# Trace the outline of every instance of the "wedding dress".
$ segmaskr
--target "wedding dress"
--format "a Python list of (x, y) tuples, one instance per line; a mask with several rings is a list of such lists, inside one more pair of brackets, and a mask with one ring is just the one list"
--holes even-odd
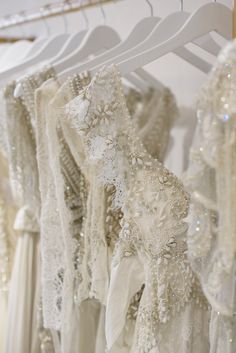
[[(109, 211), (110, 205), (106, 205), (107, 199), (103, 189), (90, 177), (83, 159), (83, 149), (72, 136), (68, 136), (69, 131), (61, 130), (60, 120), (63, 116), (61, 109), (70, 100), (77, 96), (82, 89), (87, 86), (90, 81), (88, 75), (76, 75), (61, 87), (57, 93), (58, 85), (56, 81), (48, 82), (37, 91), (36, 97), (38, 138), (37, 139), (38, 161), (40, 173), (42, 205), (41, 222), (43, 237), (42, 241), (43, 255), (43, 284), (44, 313), (45, 325), (61, 331), (60, 323), (65, 322), (65, 318), (60, 311), (66, 304), (62, 302), (63, 290), (61, 286), (66, 277), (65, 271), (69, 269), (74, 272), (74, 289), (69, 292), (66, 286), (66, 303), (71, 300), (71, 310), (66, 306), (65, 313), (70, 316), (68, 320), (69, 332), (67, 330), (65, 348), (67, 352), (74, 352), (79, 345), (79, 336), (74, 329), (78, 331), (78, 317), (77, 310), (81, 310), (85, 316), (92, 316), (92, 309), (96, 318), (100, 309), (100, 305), (94, 301), (89, 304), (88, 299), (94, 296), (102, 303), (106, 303), (105, 297), (108, 285), (108, 278), (104, 280), (104, 273), (108, 275), (109, 265), (107, 250), (113, 246), (114, 241), (104, 229), (107, 225), (104, 218), (110, 217), (112, 229), (109, 233), (114, 237), (114, 231), (118, 237), (117, 221), (114, 217), (118, 215)], [(140, 130), (141, 135), (153, 153), (164, 154), (164, 148), (167, 144), (170, 126), (176, 115), (175, 103), (169, 91), (165, 89), (161, 95), (151, 91), (143, 96), (131, 89), (126, 95), (126, 102)], [(82, 292), (79, 286), (81, 280), (80, 265), (83, 254), (84, 240), (86, 236), (83, 229), (83, 223), (87, 223), (87, 238), (90, 238), (91, 227), (89, 223), (101, 217), (100, 230), (105, 239), (99, 259), (88, 274), (86, 267), (89, 255), (83, 259), (83, 279), (87, 276), (87, 283)], [(63, 236), (60, 231), (60, 226), (64, 231), (67, 237), (64, 241), (68, 243), (72, 239), (74, 243), (68, 246), (69, 253), (68, 258), (75, 262), (73, 267), (73, 263), (63, 266)], [(99, 282), (100, 297), (89, 293), (90, 279), (89, 274), (99, 276), (101, 281), (94, 281), (95, 285)], [(104, 308), (101, 313), (98, 326), (102, 329), (99, 336), (103, 337), (104, 332)], [(100, 338), (96, 349), (105, 351)], [(61, 226), (56, 221), (59, 217), (59, 209), (62, 220)], [(100, 208), (107, 210), (109, 214), (100, 214)], [(56, 281), (60, 273), (63, 274), (60, 282)], [(160, 137), (158, 143), (154, 142), (156, 135)], [(86, 327), (82, 320), (81, 332)], [(58, 200), (54, 198), (57, 191), (59, 193)], [(90, 196), (87, 195), (88, 185), (90, 189)], [(54, 270), (48, 273), (48, 266)], [(98, 243), (101, 238), (101, 233), (97, 238)], [(53, 173), (55, 178), (54, 186), (52, 178)], [(97, 213), (94, 218), (94, 209)], [(81, 169), (86, 178), (82, 176)], [(67, 214), (69, 208), (71, 215)], [(86, 346), (87, 352), (91, 351)], [(51, 153), (51, 161), (48, 159)], [(61, 304), (59, 308), (57, 301)], [(55, 96), (49, 105), (50, 100)], [(89, 180), (89, 184), (84, 180)], [(91, 213), (91, 218), (87, 216)], [(57, 295), (61, 292), (61, 296)]]
[[(13, 229), (13, 225), (16, 212), (16, 206), (12, 196), (11, 187), (10, 189), (9, 181), (7, 157), (7, 149), (4, 102), (3, 92), (1, 89), (0, 94), (0, 225), (0, 271), (1, 275), (0, 284), (0, 315), (1, 319), (0, 334), (0, 353), (4, 352), (6, 335), (7, 313), (8, 305), (9, 283), (11, 277), (14, 254), (17, 240), (16, 233)], [(27, 49), (31, 47), (31, 43), (26, 41), (20, 41), (16, 47), (8, 44), (6, 45), (1, 45), (1, 54), (0, 61), (1, 69), (9, 67), (16, 64), (25, 54)], [(17, 49), (17, 58), (15, 54)]]
[[(21, 98), (14, 98), (15, 81), (11, 82), (5, 89), (6, 113), (6, 135), (8, 151), (8, 159), (11, 185), (15, 201), (19, 207), (14, 224), (14, 229), (18, 231), (18, 238), (9, 292), (9, 304), (5, 353), (23, 353), (27, 352), (34, 353), (40, 352), (40, 341), (39, 341), (40, 329), (37, 323), (37, 314), (40, 301), (39, 262), (39, 235), (40, 229), (39, 224), (40, 198), (38, 186), (38, 171), (37, 167), (35, 137), (34, 96), (35, 89), (39, 86), (46, 80), (52, 76), (51, 70), (46, 70), (26, 78), (22, 81), (23, 93)], [(44, 341), (41, 346), (44, 348)]]
[[(137, 132), (135, 125), (130, 118), (119, 74), (114, 66), (99, 72), (89, 85), (74, 99), (66, 105), (63, 123), (63, 131), (72, 148), (74, 141), (74, 155), (87, 172), (96, 177), (96, 185), (102, 188), (111, 188), (111, 207), (114, 212), (120, 208), (122, 212), (121, 231), (116, 242), (111, 267), (111, 275), (106, 302), (106, 336), (109, 351), (114, 347), (118, 349), (120, 336), (124, 329), (130, 302), (137, 292), (142, 290), (136, 321), (132, 352), (158, 352), (169, 353), (174, 352), (208, 352), (208, 305), (197, 280), (192, 271), (186, 255), (187, 250), (185, 240), (187, 225), (185, 221), (188, 211), (189, 198), (180, 181), (148, 153)], [(99, 256), (104, 242), (102, 238), (98, 243), (95, 236), (91, 246), (96, 248), (95, 254)], [(81, 145), (86, 158), (81, 159), (75, 147)], [(127, 351), (128, 347), (124, 347), (121, 341), (120, 352)], [(97, 231), (98, 227), (94, 227), (95, 235), (99, 236)]]
[(4, 350), (6, 331), (7, 305), (8, 299), (9, 283), (11, 276), (12, 266), (15, 247), (16, 239), (16, 235), (13, 230), (13, 222), (15, 215), (15, 207), (14, 203), (12, 199), (11, 192), (9, 185), (8, 174), (8, 169), (7, 162), (2, 149), (0, 148), (0, 314), (1, 318), (0, 331), (0, 352), (2, 353)]
[(210, 330), (210, 353), (232, 353), (236, 351), (236, 318), (235, 274), (236, 266), (235, 258), (236, 242), (236, 224), (235, 209), (236, 189), (235, 176), (236, 171), (235, 98), (236, 74), (235, 68), (236, 60), (236, 42), (234, 41), (226, 46), (219, 56), (218, 60), (207, 81), (199, 98), (197, 113), (198, 121), (196, 133), (190, 155), (190, 164), (185, 176), (185, 183), (191, 193), (191, 209), (189, 217), (188, 247), (189, 257), (193, 267), (201, 281), (202, 287), (208, 300), (212, 307)]

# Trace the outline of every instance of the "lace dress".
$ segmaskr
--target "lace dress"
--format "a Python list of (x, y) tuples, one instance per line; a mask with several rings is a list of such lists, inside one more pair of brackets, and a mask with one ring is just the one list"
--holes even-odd
[[(121, 229), (115, 245), (111, 267), (111, 275), (106, 304), (106, 334), (108, 350), (114, 348), (118, 351), (172, 353), (208, 352), (208, 305), (200, 289), (198, 281), (192, 271), (186, 255), (187, 250), (185, 238), (187, 229), (185, 219), (188, 212), (189, 198), (180, 181), (148, 153), (137, 132), (136, 126), (130, 118), (119, 74), (114, 66), (99, 72), (88, 87), (76, 98), (66, 106), (66, 123), (63, 127), (66, 136), (69, 120), (70, 128), (78, 136), (77, 140), (82, 141), (86, 168), (92, 175), (96, 175), (96, 183), (102, 188), (112, 189), (111, 200), (111, 209), (115, 212), (120, 209), (123, 215), (120, 224)], [(131, 300), (143, 288), (139, 305), (132, 348), (119, 341), (124, 328)], [(73, 141), (71, 132), (68, 141)], [(99, 244), (93, 243), (100, 251)]]
[(35, 124), (34, 115), (34, 90), (52, 75), (51, 71), (46, 70), (32, 76), (27, 77), (22, 83), (23, 90), (23, 94), (22, 98), (14, 98), (15, 82), (10, 83), (5, 89), (6, 113), (6, 135), (8, 150), (8, 160), (10, 172), (10, 179), (14, 198), (19, 208), (14, 224), (14, 228), (19, 232), (10, 287), (9, 298), (9, 308), (7, 328), (6, 347), (5, 352), (23, 353), (28, 352), (35, 353), (40, 351), (39, 333), (40, 333), (37, 323), (37, 314), (39, 302), (39, 234), (40, 230), (39, 225), (40, 199), (38, 180), (38, 173), (36, 156), (35, 133), (34, 128)]
[[(88, 201), (87, 191), (89, 187), (88, 181), (89, 179), (83, 159), (83, 148), (78, 143), (78, 137), (66, 136), (66, 131), (61, 130), (60, 119), (64, 114), (63, 106), (70, 100), (79, 94), (83, 87), (87, 86), (90, 80), (87, 74), (74, 77), (61, 87), (52, 101), (48, 104), (58, 88), (58, 83), (52, 81), (45, 84), (37, 92), (37, 124), (38, 135), (37, 144), (39, 168), (40, 172), (42, 204), (41, 222), (43, 238), (42, 244), (43, 266), (43, 282), (44, 316), (46, 326), (64, 331), (60, 324), (67, 321), (69, 325), (66, 336), (62, 335), (62, 346), (67, 352), (71, 352), (85, 342), (91, 346), (86, 346), (86, 352), (93, 351), (95, 347), (91, 347), (92, 328), (96, 321), (96, 317), (100, 316), (101, 335), (103, 335), (104, 327), (103, 312), (99, 316), (100, 307), (95, 301), (91, 302), (82, 300), (94, 297), (89, 294), (89, 289), (79, 297), (80, 292), (76, 292), (81, 282), (81, 258), (83, 257), (84, 239), (83, 229), (86, 217), (88, 223), (89, 218), (87, 214), (87, 209), (92, 215), (93, 211)], [(170, 92), (166, 90), (160, 95), (151, 91), (144, 97), (133, 90), (127, 90), (126, 99), (130, 111), (133, 115), (144, 139), (146, 139), (148, 131), (159, 136), (163, 126), (164, 116), (168, 116), (165, 122), (165, 133), (162, 133), (159, 143), (155, 143), (154, 139), (149, 137), (149, 145), (153, 152), (164, 154), (164, 147), (168, 139), (168, 130), (176, 114), (175, 104)], [(90, 190), (92, 205), (97, 204), (94, 208), (98, 212), (104, 200), (104, 189), (98, 186)], [(101, 264), (107, 261), (107, 250), (102, 252), (101, 262), (97, 262), (101, 272)], [(69, 277), (71, 271), (72, 275), (70, 279), (72, 286), (69, 291), (69, 284), (63, 289), (65, 279)], [(63, 246), (66, 242), (69, 252), (66, 260), (63, 250)], [(111, 237), (103, 235), (111, 249)], [(87, 328), (91, 331), (90, 339), (85, 340)], [(78, 327), (80, 319), (83, 323), (78, 336)], [(60, 225), (55, 221), (61, 216), (62, 224)], [(63, 290), (67, 291), (64, 297), (66, 302), (63, 302)], [(90, 325), (86, 325), (89, 317), (91, 317)], [(61, 272), (61, 281), (56, 280)], [(68, 257), (72, 262), (66, 264)], [(48, 266), (53, 270), (48, 273)], [(68, 320), (65, 319), (64, 314), (68, 315)], [(54, 186), (52, 175), (54, 175), (55, 181)], [(66, 307), (65, 313), (60, 310)], [(54, 196), (57, 192), (58, 200)], [(104, 233), (104, 226), (100, 229)], [(105, 223), (103, 214), (101, 218)], [(77, 305), (83, 301), (82, 306)], [(87, 268), (82, 274), (87, 273)], [(148, 118), (148, 124), (144, 124)], [(105, 273), (108, 267), (106, 263)], [(63, 229), (64, 234), (59, 230)], [(77, 306), (73, 306), (74, 301)], [(65, 337), (66, 343), (63, 342)], [(81, 166), (83, 170), (81, 174)]]
[(11, 276), (13, 259), (16, 241), (16, 235), (13, 229), (13, 222), (16, 212), (15, 205), (12, 199), (11, 192), (9, 185), (8, 172), (8, 168), (6, 160), (4, 156), (0, 150), (0, 315), (1, 319), (0, 332), (0, 352), (4, 351), (6, 331), (7, 313), (7, 307), (9, 288), (9, 284)]
[(210, 330), (210, 353), (232, 353), (236, 351), (236, 340), (235, 336), (236, 328), (235, 311), (236, 313), (235, 278), (236, 222), (235, 211), (236, 187), (235, 179), (236, 171), (236, 155), (235, 114), (236, 110), (235, 97), (236, 73), (235, 69), (236, 59), (236, 41), (227, 45), (225, 49), (219, 55), (218, 60), (205, 85), (199, 98), (197, 112), (198, 122), (195, 137), (190, 155), (189, 167), (185, 176), (185, 183), (192, 195), (189, 219), (190, 227), (188, 234), (188, 241), (189, 257), (193, 267), (200, 279), (206, 296), (212, 307)]
[(1, 108), (0, 117), (0, 315), (1, 319), (0, 330), (0, 353), (4, 351), (6, 331), (7, 311), (7, 307), (9, 287), (9, 283), (11, 276), (12, 266), (16, 241), (16, 235), (13, 230), (13, 226), (16, 210), (15, 204), (12, 197), (9, 182), (8, 167), (6, 155), (7, 146), (6, 145), (5, 134), (4, 103), (2, 95), (0, 97), (0, 110)]

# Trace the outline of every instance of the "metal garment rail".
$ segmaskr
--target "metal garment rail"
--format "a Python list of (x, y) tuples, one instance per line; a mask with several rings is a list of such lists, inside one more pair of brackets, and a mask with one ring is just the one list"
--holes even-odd
[[(70, 1), (66, 1), (57, 3), (53, 3), (45, 6), (35, 11), (25, 12), (23, 11), (19, 13), (11, 15), (3, 16), (5, 17), (0, 18), (0, 30), (1, 30), (17, 26), (51, 18), (65, 15), (70, 13), (77, 12), (91, 8), (97, 6), (101, 6), (110, 3), (115, 3), (122, 0), (84, 0), (79, 3), (78, 1)], [(2, 37), (3, 39), (6, 37)], [(7, 42), (7, 36), (6, 39)]]

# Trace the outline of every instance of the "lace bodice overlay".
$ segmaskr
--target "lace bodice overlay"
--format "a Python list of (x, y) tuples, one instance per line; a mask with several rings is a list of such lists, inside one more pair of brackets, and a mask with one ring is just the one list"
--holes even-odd
[[(162, 336), (159, 330), (162, 324), (169, 322), (170, 318), (179, 317), (187, 308), (192, 300), (202, 308), (207, 306), (196, 279), (187, 260), (186, 251), (185, 235), (187, 228), (185, 221), (188, 212), (189, 198), (180, 181), (147, 152), (133, 124), (127, 107), (119, 74), (115, 66), (99, 71), (89, 86), (85, 88), (81, 94), (66, 106), (66, 113), (72, 127), (83, 140), (85, 153), (87, 157), (86, 162), (90, 168), (95, 168), (98, 180), (102, 187), (114, 187), (112, 209), (121, 209), (124, 215), (121, 224), (121, 230), (113, 258), (114, 265), (126, 259), (137, 257), (142, 265), (145, 285), (137, 318), (135, 346), (139, 352), (147, 352), (156, 347), (161, 350), (163, 343)], [(179, 352), (189, 352), (180, 344)], [(118, 300), (115, 305), (121, 305)], [(140, 288), (144, 282), (140, 281)], [(108, 348), (112, 345), (108, 341)], [(193, 340), (192, 334), (189, 340)]]
[[(120, 182), (116, 176), (113, 177), (113, 170), (107, 165), (108, 169), (104, 170), (101, 175), (95, 163), (87, 163), (87, 143), (85, 146), (83, 138), (77, 134), (77, 130), (73, 124), (68, 124), (67, 120), (63, 118), (63, 127), (67, 140), (71, 147), (71, 151), (75, 150), (76, 143), (82, 146), (84, 157), (78, 156), (78, 152), (74, 152), (78, 162), (91, 180), (91, 185), (94, 185), (91, 190), (92, 200), (92, 205), (87, 207), (92, 210), (87, 218), (85, 233), (85, 237), (90, 243), (87, 244), (87, 250), (84, 259), (85, 266), (89, 264), (91, 275), (88, 276), (88, 280), (87, 287), (91, 284), (90, 292), (89, 296), (99, 299), (102, 303), (106, 304), (106, 299), (109, 277), (108, 270), (110, 261), (107, 259), (107, 251), (112, 252), (119, 235), (120, 227), (120, 221), (122, 217), (121, 204), (118, 203), (116, 208), (112, 206), (115, 193), (114, 184)], [(174, 99), (171, 93), (167, 89), (160, 93), (151, 90), (141, 101), (137, 94), (131, 99), (134, 94), (131, 90), (125, 97), (126, 103), (132, 101), (133, 105), (127, 104), (128, 110), (133, 112), (132, 122), (137, 126), (137, 130), (147, 143), (153, 155), (158, 156), (167, 143), (170, 126), (170, 123), (163, 124), (163, 115), (172, 116), (172, 121), (176, 115), (176, 107)], [(97, 106), (96, 113), (99, 119), (100, 112), (105, 123), (111, 113), (112, 109), (109, 105), (105, 106)], [(162, 143), (156, 143), (154, 138), (147, 138), (149, 132), (155, 132), (157, 137), (163, 135)], [(113, 183), (104, 184), (98, 181), (102, 177), (113, 178)], [(99, 153), (100, 148), (98, 139), (92, 148)], [(107, 141), (111, 140), (111, 135), (109, 132)], [(86, 87), (81, 95), (85, 94)], [(109, 123), (107, 128), (110, 130)], [(115, 188), (118, 189), (118, 183)]]
[[(78, 285), (81, 281), (81, 270), (80, 265), (83, 252), (83, 245), (82, 222), (84, 215), (87, 188), (85, 180), (79, 168), (76, 164), (65, 140), (58, 120), (58, 116), (55, 112), (55, 108), (60, 110), (60, 106), (63, 105), (77, 94), (81, 88), (82, 80), (79, 81), (74, 78), (60, 89), (56, 81), (52, 81), (45, 84), (42, 88), (37, 91), (37, 125), (38, 143), (37, 154), (40, 171), (40, 187), (42, 203), (41, 212), (42, 240), (42, 266), (43, 270), (42, 277), (44, 294), (43, 301), (44, 318), (46, 327), (60, 330), (63, 320), (63, 316), (66, 312), (65, 303), (73, 301), (73, 287)], [(84, 84), (88, 78), (84, 77)], [(49, 274), (48, 267), (52, 269)], [(66, 295), (66, 302), (64, 300)], [(51, 104), (48, 103), (52, 100)]]
[[(99, 285), (102, 295), (98, 296), (98, 291), (91, 288), (91, 274), (96, 278), (100, 278), (98, 272), (107, 273), (106, 241), (113, 249), (115, 236), (120, 230), (119, 220), (120, 212), (112, 211), (109, 205), (112, 199), (112, 190), (106, 190), (102, 187), (97, 187), (92, 176), (92, 170), (88, 169), (85, 162), (84, 147), (79, 142), (78, 138), (65, 128), (64, 123), (65, 117), (62, 108), (67, 102), (79, 95), (80, 91), (90, 83), (89, 75), (85, 74), (71, 77), (59, 90), (57, 83), (52, 81), (44, 85), (37, 92), (37, 124), (38, 137), (37, 146), (41, 185), (42, 210), (41, 215), (42, 234), (43, 262), (43, 282), (48, 281), (44, 286), (44, 316), (46, 326), (59, 329), (61, 320), (61, 308), (65, 308), (67, 303), (74, 301), (78, 303), (89, 297), (105, 297), (104, 286)], [(143, 97), (133, 90), (128, 90), (126, 97), (127, 103), (137, 122), (141, 124), (140, 119), (144, 111), (149, 111), (151, 107), (144, 110), (154, 95), (152, 91)], [(94, 215), (92, 210), (95, 200), (99, 201), (99, 207), (93, 207), (98, 212), (105, 210), (112, 223), (112, 230), (108, 225), (105, 231), (100, 224), (97, 228), (96, 220), (92, 226), (90, 222), (98, 218), (98, 214)], [(102, 245), (106, 252), (100, 251), (99, 261), (91, 268), (91, 264), (98, 253), (100, 236), (96, 228), (101, 229), (105, 233), (104, 241)], [(93, 239), (97, 239), (91, 248), (90, 239), (86, 234), (90, 234), (92, 228), (95, 235)], [(52, 220), (60, 218), (62, 223), (60, 224)], [(54, 283), (55, 288), (54, 295), (50, 283)], [(142, 127), (149, 115), (143, 118)], [(62, 251), (65, 244), (67, 255)], [(49, 266), (55, 270), (47, 272)], [(163, 99), (170, 93), (164, 92)], [(154, 127), (154, 117), (150, 128)], [(101, 221), (103, 222), (104, 216), (101, 212)], [(65, 315), (70, 312), (68, 306)], [(84, 253), (84, 248), (91, 250)], [(51, 215), (54, 209), (55, 218)], [(161, 119), (163, 113), (161, 109), (160, 113)], [(51, 251), (47, 251), (50, 245)], [(46, 128), (47, 137), (44, 132)], [(64, 303), (62, 297), (66, 298)], [(54, 250), (57, 249), (57, 256)], [(103, 203), (105, 208), (101, 207)]]
[(233, 332), (235, 328), (235, 269), (236, 231), (235, 204), (236, 191), (235, 180), (236, 170), (235, 157), (236, 144), (235, 133), (235, 114), (236, 110), (235, 95), (236, 73), (235, 69), (236, 55), (236, 42), (227, 45), (225, 49), (219, 55), (218, 60), (210, 75), (206, 84), (203, 89), (199, 98), (197, 110), (198, 123), (193, 145), (191, 150), (189, 168), (185, 174), (185, 184), (192, 193), (191, 210), (189, 217), (191, 226), (188, 233), (188, 242), (189, 254), (193, 267), (199, 276), (205, 293), (213, 308), (211, 324), (212, 341), (215, 348), (214, 352), (221, 352), (222, 348), (226, 352), (233, 352), (236, 348)]

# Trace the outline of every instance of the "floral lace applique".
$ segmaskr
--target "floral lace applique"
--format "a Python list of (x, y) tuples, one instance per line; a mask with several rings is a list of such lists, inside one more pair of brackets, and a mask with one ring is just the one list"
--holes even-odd
[[(115, 193), (113, 203), (113, 209), (120, 208), (124, 214), (123, 225), (115, 251), (114, 260), (118, 261), (124, 256), (138, 255), (143, 263), (146, 275), (145, 286), (138, 315), (137, 332), (146, 332), (144, 339), (137, 338), (140, 352), (147, 352), (157, 344), (153, 327), (157, 330), (159, 322), (166, 323), (189, 303), (192, 296), (196, 298), (196, 303), (204, 301), (203, 294), (194, 287), (197, 282), (187, 260), (185, 236), (187, 226), (184, 220), (188, 213), (189, 197), (182, 184), (174, 175), (164, 168), (160, 162), (149, 155), (143, 145), (131, 121), (125, 100), (119, 75), (115, 67), (110, 67), (99, 72), (82, 94), (67, 105), (66, 110), (72, 126), (84, 140), (88, 159), (88, 164), (96, 167), (100, 182), (103, 186), (115, 187)], [(143, 326), (141, 318), (144, 309), (152, 313)], [(147, 341), (147, 331), (154, 337)], [(151, 326), (147, 323), (151, 321)]]
[[(55, 330), (61, 330), (64, 325), (70, 326), (66, 318), (68, 310), (67, 304), (75, 299), (74, 293), (82, 281), (82, 275), (83, 241), (83, 224), (86, 208), (87, 190), (88, 186), (85, 179), (71, 153), (60, 125), (60, 115), (61, 106), (78, 94), (84, 82), (75, 76), (60, 89), (55, 80), (42, 87), (37, 93), (37, 117), (36, 121), (37, 131), (37, 154), (40, 174), (42, 206), (41, 205), (42, 249), (42, 256), (43, 304), (44, 322), (46, 326)], [(86, 85), (89, 77), (85, 76), (84, 80)], [(50, 266), (51, 271), (47, 272)]]

